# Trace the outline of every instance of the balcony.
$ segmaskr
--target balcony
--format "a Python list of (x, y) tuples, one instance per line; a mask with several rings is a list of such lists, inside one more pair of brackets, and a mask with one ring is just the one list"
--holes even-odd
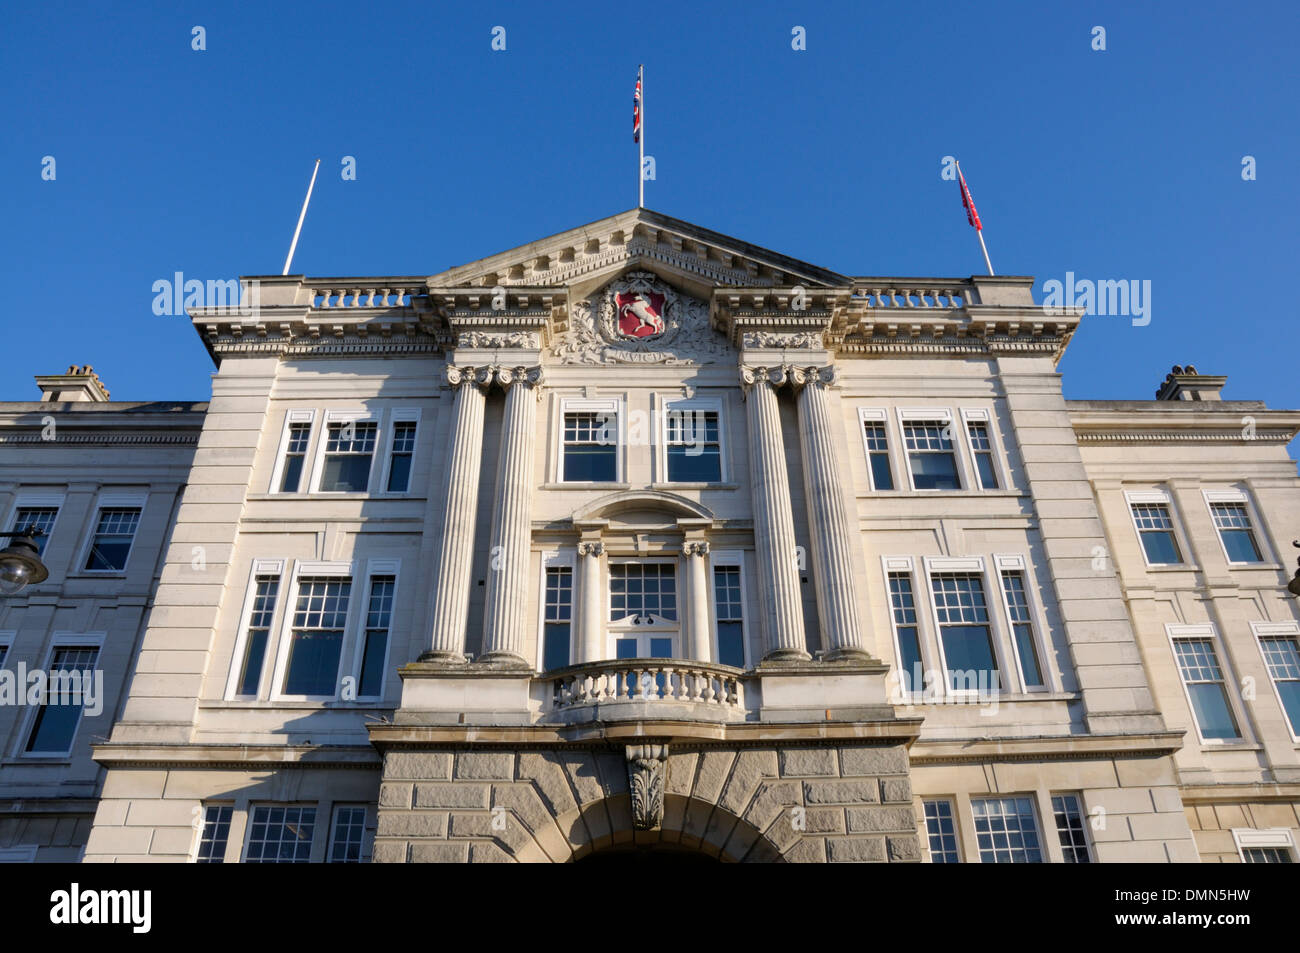
[(542, 719), (569, 723), (600, 720), (658, 719), (725, 722), (746, 720), (746, 708), (742, 670), (728, 666), (670, 659), (640, 658), (601, 661), (576, 665), (546, 673), (537, 679), (545, 686)]

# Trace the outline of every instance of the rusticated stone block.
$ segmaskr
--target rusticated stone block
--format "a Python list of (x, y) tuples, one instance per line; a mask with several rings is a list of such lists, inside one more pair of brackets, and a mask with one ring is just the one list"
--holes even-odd
[(574, 789), (577, 793), (579, 804), (583, 806), (602, 799), (604, 792), (594, 758), (588, 751), (567, 751), (562, 753), (562, 761)]
[(765, 830), (779, 814), (793, 806), (801, 804), (801, 784), (796, 781), (768, 781), (762, 783), (759, 792), (744, 814), (744, 819), (759, 830)]
[(836, 749), (831, 748), (793, 748), (780, 751), (780, 773), (782, 777), (838, 776), (840, 773)]
[(706, 751), (702, 755), (693, 793), (694, 797), (712, 803), (716, 803), (729, 774), (736, 755), (729, 751)]
[(373, 847), (372, 858), (372, 863), (406, 863), (408, 859), (408, 844), (404, 841), (377, 841)]
[(906, 751), (902, 746), (880, 747), (846, 747), (840, 749), (841, 772), (844, 777), (859, 777), (895, 774), (907, 774), (909, 765)]
[(575, 809), (577, 805), (565, 771), (558, 758), (551, 752), (544, 753), (523, 753), (519, 755), (518, 767), (519, 777), (524, 780), (532, 780), (538, 793), (553, 815), (558, 817)]
[(491, 752), (459, 752), (456, 758), (456, 778), (468, 780), (512, 780), (514, 776), (514, 757), (513, 753)]
[(891, 862), (920, 862), (920, 851), (918, 839), (915, 835), (902, 835), (886, 837), (888, 848), (888, 857)]
[(667, 783), (665, 789), (665, 794), (680, 795), (685, 796), (690, 794), (693, 787), (699, 754), (695, 752), (679, 753), (674, 753), (670, 751), (667, 763)]
[(416, 783), (415, 790), (415, 807), (420, 808), (472, 808), (487, 809), (489, 805), (490, 788), (488, 784), (447, 782)]
[(553, 817), (536, 792), (532, 787), (518, 784), (498, 784), (493, 786), (492, 799), (492, 807), (501, 807), (513, 814), (531, 830), (535, 832), (554, 826)]
[(477, 842), (470, 845), (469, 860), (471, 864), (484, 863), (516, 863), (515, 859), (495, 844), (490, 842)]
[(877, 803), (879, 795), (878, 782), (874, 779), (861, 779), (863, 780), (803, 781), (804, 802), (809, 805), (840, 804), (860, 804)]
[(791, 863), (825, 863), (827, 859), (825, 838), (815, 837), (805, 837), (784, 853), (785, 859)]
[(385, 758), (384, 777), (392, 779), (432, 780), (452, 780), (452, 755), (448, 753), (404, 752), (389, 752)]
[(829, 862), (847, 862), (851, 863), (874, 862), (884, 862), (886, 858), (884, 839), (880, 837), (832, 837), (826, 839)]
[(848, 833), (869, 833), (903, 831), (915, 832), (917, 824), (912, 808), (892, 807), (847, 808)]
[(378, 803), (379, 807), (410, 808), (412, 804), (412, 791), (413, 787), (412, 783), (386, 782), (380, 785)]
[(448, 828), (448, 814), (444, 812), (385, 811), (381, 813), (378, 820), (377, 837), (391, 836), (429, 838), (446, 838)]
[(469, 843), (463, 842), (424, 843), (412, 845), (410, 859), (411, 863), (466, 863), (468, 856)]
[(909, 778), (888, 778), (881, 780), (881, 801), (888, 803), (909, 803), (912, 799)]
[(777, 759), (775, 751), (751, 750), (740, 751), (737, 757), (729, 779), (718, 803), (722, 807), (734, 814), (741, 814), (758, 788), (763, 779), (776, 777), (778, 768)]

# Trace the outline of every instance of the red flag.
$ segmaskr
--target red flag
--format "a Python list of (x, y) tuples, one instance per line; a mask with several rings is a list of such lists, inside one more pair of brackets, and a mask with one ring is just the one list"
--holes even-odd
[(968, 223), (979, 231), (982, 231), (982, 225), (969, 189), (958, 165), (959, 181), (962, 194), (962, 202), (967, 214)]
[(641, 81), (640, 74), (638, 74), (634, 96), (634, 142), (639, 143), (641, 130)]

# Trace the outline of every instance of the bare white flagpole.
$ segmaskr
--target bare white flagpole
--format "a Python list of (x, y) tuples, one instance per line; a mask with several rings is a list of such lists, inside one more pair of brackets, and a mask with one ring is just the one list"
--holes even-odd
[[(995, 273), (990, 260), (986, 245), (982, 235), (982, 227), (977, 227), (977, 234), (990, 276), (994, 276)], [(964, 204), (968, 194), (968, 188), (965, 184), (964, 179), (960, 170), (960, 162), (956, 163), (962, 185), (963, 198)], [(973, 207), (973, 195), (969, 200)]]
[(643, 65), (638, 66), (638, 84), (640, 91), (640, 101), (639, 105), (640, 115), (638, 174), (638, 187), (639, 191), (638, 208), (644, 208), (644, 157), (645, 135), (645, 90)]
[(288, 275), (292, 260), (300, 234), (319, 168), (321, 159), (317, 158), (309, 186), (300, 214), (283, 270), (281, 275)]

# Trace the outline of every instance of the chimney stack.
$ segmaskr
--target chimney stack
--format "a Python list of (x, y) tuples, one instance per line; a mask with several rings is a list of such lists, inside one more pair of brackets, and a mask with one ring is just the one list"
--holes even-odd
[(55, 375), (37, 375), (35, 379), (42, 392), (41, 402), (107, 402), (110, 398), (108, 391), (90, 365), (80, 366), (72, 365), (65, 374)]
[(1226, 383), (1226, 376), (1201, 375), (1192, 364), (1185, 367), (1176, 365), (1172, 369), (1156, 393), (1156, 400), (1177, 401), (1222, 401), (1221, 391)]

